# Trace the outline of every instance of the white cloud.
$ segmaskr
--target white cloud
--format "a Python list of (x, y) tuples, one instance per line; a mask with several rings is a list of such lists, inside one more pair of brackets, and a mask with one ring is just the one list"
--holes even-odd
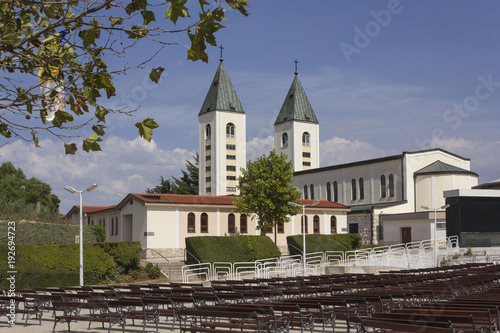
[(65, 191), (64, 187), (69, 185), (77, 189), (83, 189), (94, 182), (100, 186), (91, 194), (85, 194), (84, 205), (110, 205), (118, 203), (117, 193), (125, 194), (132, 192), (143, 192), (159, 183), (160, 175), (167, 179), (173, 176), (179, 176), (185, 167), (185, 159), (192, 159), (192, 152), (179, 148), (168, 150), (160, 149), (154, 141), (148, 142), (140, 138), (128, 140), (114, 136), (110, 136), (101, 143), (103, 151), (91, 153), (80, 151), (74, 156), (64, 156), (62, 141), (42, 140), (40, 143), (43, 149), (37, 149), (31, 144), (20, 141), (15, 141), (0, 148), (1, 162), (11, 161), (16, 167), (21, 168), (28, 178), (34, 177), (50, 184), (54, 193), (61, 199), (60, 212), (65, 213), (74, 205), (78, 204), (78, 198)]
[(376, 147), (372, 144), (367, 142), (357, 140), (351, 141), (343, 138), (335, 137), (320, 143), (320, 166), (328, 166), (375, 158), (391, 155), (396, 153), (393, 151), (386, 151)]
[(461, 137), (451, 137), (453, 138), (439, 139), (433, 138), (432, 147), (438, 147), (466, 158), (470, 158), (471, 162), (471, 170), (479, 174), (479, 184), (497, 179), (500, 177), (498, 166), (500, 163), (500, 142), (496, 141), (476, 140), (468, 140)]
[(247, 147), (246, 145), (247, 153), (247, 160), (254, 160), (259, 157), (265, 154), (269, 154), (270, 151), (274, 149), (274, 136), (268, 136), (263, 139), (257, 137), (252, 139), (252, 140), (247, 142)]

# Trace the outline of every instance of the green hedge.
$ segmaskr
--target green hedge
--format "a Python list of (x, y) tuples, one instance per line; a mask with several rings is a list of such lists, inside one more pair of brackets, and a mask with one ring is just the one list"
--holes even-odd
[[(266, 236), (229, 236), (225, 237), (213, 236), (201, 236), (197, 237), (190, 237), (186, 238), (186, 246), (187, 250), (201, 261), (205, 263), (222, 262), (249, 262), (261, 259), (279, 257), (281, 254), (278, 248), (270, 238)], [(188, 255), (187, 264), (194, 264), (198, 262), (192, 256)]]
[[(358, 249), (362, 244), (362, 237), (358, 234), (333, 234), (329, 235), (317, 234), (312, 234), (310, 235), (306, 235), (306, 249), (307, 253), (330, 251), (348, 251)], [(303, 236), (301, 235), (287, 236), (287, 242), (290, 255), (303, 254), (301, 253), (303, 246)]]
[(127, 273), (133, 270), (138, 270), (140, 267), (140, 263), (141, 243), (137, 241), (133, 242), (131, 241), (129, 242), (114, 242), (96, 243), (95, 245), (100, 247), (108, 254), (112, 257), (119, 267), (122, 273)]
[[(40, 245), (63, 244), (75, 244), (75, 235), (79, 235), (79, 224), (75, 224), (70, 222), (60, 223), (48, 223), (23, 221), (21, 222), (15, 222), (15, 243), (18, 245)], [(83, 228), (83, 237), (84, 243), (95, 243), (97, 240), (96, 234), (92, 228), (92, 226), (84, 225)], [(0, 245), (5, 245), (8, 241), (7, 237), (8, 233), (8, 221), (0, 221)]]
[(40, 212), (37, 212), (36, 205), (34, 204), (27, 203), (21, 199), (12, 201), (4, 199), (0, 199), (0, 220), (5, 221), (21, 221), (23, 220), (32, 221), (54, 223), (61, 223), (60, 213), (49, 211), (42, 206)]
[[(17, 271), (16, 276), (16, 289), (22, 289), (38, 287), (72, 286), (79, 285), (79, 244), (72, 244), (70, 245), (16, 245), (15, 271)], [(116, 281), (118, 274), (118, 267), (111, 256), (104, 251), (101, 247), (90, 244), (84, 244), (83, 250), (84, 256), (84, 284), (89, 285), (108, 283)], [(9, 286), (5, 274), (0, 274), (0, 288), (5, 288)], [(0, 262), (0, 272), (12, 271), (7, 267), (7, 260), (2, 259)], [(7, 258), (8, 252), (7, 246), (0, 246), (0, 258)]]

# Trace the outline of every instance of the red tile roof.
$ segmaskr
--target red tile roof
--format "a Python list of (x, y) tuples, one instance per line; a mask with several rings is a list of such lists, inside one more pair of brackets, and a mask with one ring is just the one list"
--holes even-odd
[[(188, 195), (166, 194), (140, 193), (132, 193), (130, 194), (147, 203), (183, 204), (192, 204), (215, 205), (233, 205), (233, 200), (236, 196), (208, 196)], [(348, 207), (337, 203), (326, 200), (322, 200), (317, 204), (313, 206), (316, 208), (345, 209), (349, 209)], [(298, 200), (299, 205), (306, 205), (314, 201), (312, 200)]]
[(130, 194), (145, 202), (150, 203), (180, 204), (194, 204), (217, 205), (232, 205), (233, 199), (236, 197), (232, 196), (209, 196), (189, 195), (167, 194), (140, 193), (139, 193), (132, 193)]
[[(103, 210), (112, 209), (117, 207), (117, 205), (112, 205), (114, 206), (83, 206), (83, 211), (87, 213), (91, 213)], [(75, 206), (78, 207), (79, 209), (79, 206)]]

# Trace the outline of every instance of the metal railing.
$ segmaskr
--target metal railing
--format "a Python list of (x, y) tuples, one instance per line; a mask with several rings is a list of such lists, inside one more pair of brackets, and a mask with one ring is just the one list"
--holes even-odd
[(149, 251), (147, 250), (154, 252), (162, 258), (167, 261), (169, 269), (168, 272), (168, 277), (170, 280), (172, 276), (171, 273), (171, 264), (168, 258), (167, 258), (160, 253), (156, 250), (149, 248), (144, 249), (147, 251)]
[[(183, 266), (182, 271), (183, 282), (189, 282), (192, 278), (211, 280), (225, 279), (230, 280), (240, 280), (244, 278), (268, 278), (274, 276), (285, 277), (318, 274), (320, 268), (327, 266), (377, 266), (398, 267), (408, 269), (425, 268), (438, 266), (437, 257), (448, 256), (459, 253), (458, 236), (449, 237), (433, 240), (427, 240), (402, 244), (397, 244), (353, 251), (331, 251), (310, 253), (306, 253), (306, 272), (303, 272), (302, 255), (292, 255), (266, 259), (253, 262), (239, 262), (235, 263), (225, 262), (201, 263)], [(436, 243), (436, 249), (433, 248)]]

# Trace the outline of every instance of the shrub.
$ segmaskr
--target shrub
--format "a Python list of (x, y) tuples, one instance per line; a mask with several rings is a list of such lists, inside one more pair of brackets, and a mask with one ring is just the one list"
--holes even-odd
[[(201, 236), (197, 237), (190, 237), (186, 238), (186, 247), (188, 251), (202, 262), (247, 262), (275, 257), (279, 257), (281, 253), (278, 248), (270, 238), (266, 236), (227, 236), (223, 237), (215, 236)], [(188, 264), (198, 263), (195, 259), (188, 255)]]
[(148, 262), (146, 265), (145, 270), (147, 274), (150, 279), (155, 279), (161, 276), (161, 272), (160, 268), (156, 265), (152, 263)]
[(137, 280), (139, 276), (139, 270), (135, 269), (131, 270), (130, 269), (129, 273), (132, 279)]
[[(16, 245), (16, 289), (22, 289), (41, 287), (72, 286), (79, 284), (79, 244), (73, 244), (69, 245)], [(88, 285), (114, 282), (117, 277), (118, 269), (112, 258), (100, 248), (92, 246), (92, 244), (84, 244), (83, 250), (84, 260), (84, 283)], [(0, 246), (0, 257), (7, 258), (7, 246)], [(8, 285), (3, 273), (0, 278), (0, 288), (4, 288)], [(0, 263), (0, 268), (3, 272), (8, 271), (6, 261), (1, 260)]]
[[(362, 243), (362, 237), (358, 234), (338, 234), (324, 235), (320, 234), (316, 235), (306, 235), (306, 249), (307, 253), (331, 251), (347, 251), (354, 250), (360, 247)], [(288, 236), (287, 241), (290, 255), (302, 254), (303, 242), (303, 235), (295, 235), (293, 236)]]
[(101, 247), (104, 251), (110, 255), (119, 266), (122, 273), (128, 273), (132, 270), (138, 270), (140, 267), (140, 254), (142, 249), (140, 242), (106, 242), (104, 243), (97, 243), (94, 245)]
[(105, 242), (106, 240), (106, 230), (103, 226), (97, 225), (93, 225), (89, 227), (93, 230), (93, 231), (96, 237), (96, 241), (99, 242)]
[[(67, 220), (62, 220), (65, 222), (55, 223), (29, 222), (27, 221), (15, 222), (16, 236), (16, 245), (40, 245), (63, 244), (75, 244), (75, 235), (79, 235), (79, 224), (72, 223)], [(84, 225), (83, 228), (83, 239), (85, 243), (95, 243), (97, 239), (95, 233), (90, 226)], [(7, 244), (8, 226), (8, 221), (0, 221), (0, 244)]]
[(6, 221), (18, 221), (25, 220), (41, 222), (56, 223), (60, 223), (61, 219), (59, 213), (50, 211), (42, 207), (41, 211), (37, 213), (35, 204), (27, 203), (23, 200), (12, 200), (0, 199), (0, 212), (2, 212), (0, 219)]

